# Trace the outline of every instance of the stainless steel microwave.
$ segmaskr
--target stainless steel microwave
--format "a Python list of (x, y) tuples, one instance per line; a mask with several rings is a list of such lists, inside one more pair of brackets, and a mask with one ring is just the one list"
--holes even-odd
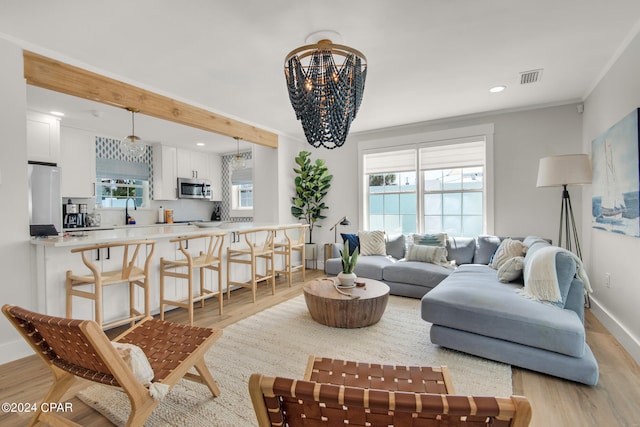
[(200, 199), (207, 200), (211, 200), (211, 184), (209, 180), (204, 179), (182, 178), (177, 178), (178, 198)]

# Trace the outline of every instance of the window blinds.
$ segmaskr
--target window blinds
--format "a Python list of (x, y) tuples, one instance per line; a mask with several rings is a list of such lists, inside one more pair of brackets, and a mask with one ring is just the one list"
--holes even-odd
[(406, 150), (390, 152), (383, 152), (371, 154), (366, 154), (364, 157), (364, 174), (376, 174), (388, 172), (399, 172), (414, 171), (416, 168), (416, 151), (412, 149), (410, 150)]
[[(419, 148), (420, 159), (419, 164), (421, 170), (445, 169), (459, 167), (484, 166), (485, 162), (485, 140), (476, 137), (444, 141), (438, 144), (429, 144)], [(416, 171), (416, 159), (418, 150), (414, 149), (364, 154), (364, 174)]]
[(485, 144), (484, 140), (478, 141), (477, 141), (430, 146), (420, 148), (420, 170), (427, 170), (442, 169), (477, 166), (483, 166), (485, 163)]
[(96, 174), (98, 178), (123, 179), (128, 179), (148, 181), (150, 176), (148, 163), (126, 161), (113, 159), (97, 158), (96, 161)]

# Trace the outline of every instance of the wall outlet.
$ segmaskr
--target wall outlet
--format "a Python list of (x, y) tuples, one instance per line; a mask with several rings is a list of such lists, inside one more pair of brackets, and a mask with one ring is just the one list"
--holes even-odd
[(610, 273), (606, 272), (608, 273), (605, 273), (605, 287), (607, 288), (611, 288), (611, 280)]

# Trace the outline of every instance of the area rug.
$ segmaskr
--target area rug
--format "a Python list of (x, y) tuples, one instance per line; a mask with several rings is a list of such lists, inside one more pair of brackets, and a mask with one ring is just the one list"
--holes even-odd
[[(248, 391), (248, 379), (253, 372), (273, 376), (282, 376), (299, 379), (303, 377), (308, 355), (320, 356), (365, 362), (420, 366), (448, 365), (457, 394), (507, 396), (512, 392), (510, 366), (432, 345), (429, 339), (429, 324), (420, 318), (420, 300), (391, 296), (386, 310), (380, 322), (372, 326), (358, 329), (343, 329), (327, 327), (312, 321), (302, 295), (226, 327), (222, 336), (207, 354), (206, 361), (221, 390), (221, 395), (213, 400), (206, 386), (185, 380), (179, 382), (150, 416), (145, 426), (257, 426)], [(125, 394), (113, 387), (93, 385), (79, 393), (78, 397), (117, 425), (124, 425), (131, 409)]]

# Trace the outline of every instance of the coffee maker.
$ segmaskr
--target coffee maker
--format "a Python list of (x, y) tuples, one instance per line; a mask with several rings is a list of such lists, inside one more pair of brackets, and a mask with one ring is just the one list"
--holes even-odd
[(79, 209), (77, 204), (72, 203), (71, 199), (68, 199), (67, 204), (63, 205), (63, 228), (76, 228), (83, 227), (82, 220), (83, 215), (79, 213)]

